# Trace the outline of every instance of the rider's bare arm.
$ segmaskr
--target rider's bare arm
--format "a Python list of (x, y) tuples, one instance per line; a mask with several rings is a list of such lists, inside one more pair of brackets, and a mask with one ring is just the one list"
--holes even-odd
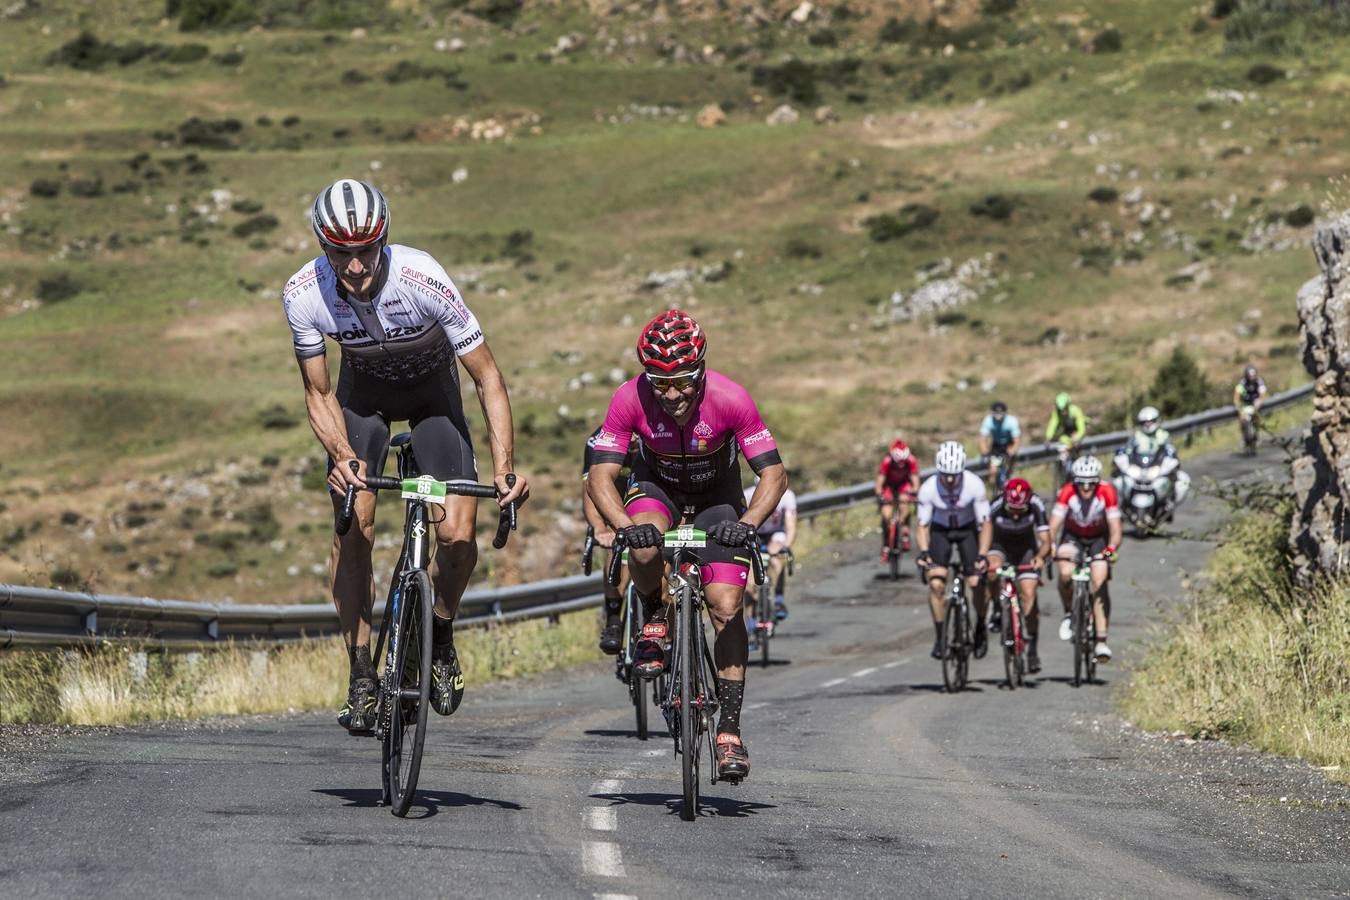
[(583, 481), (582, 501), (584, 518), (588, 525), (598, 534), (609, 530), (609, 526), (601, 515), (590, 495), (585, 479)]
[(990, 435), (984, 433), (980, 433), (979, 440), (980, 453), (985, 456), (989, 455), (992, 448), (992, 439)]
[(978, 540), (978, 552), (980, 556), (986, 556), (992, 544), (992, 520), (987, 518), (980, 525)]
[(1118, 550), (1120, 547), (1123, 537), (1123, 529), (1121, 516), (1117, 515), (1108, 517), (1108, 541), (1110, 545)]
[(884, 475), (878, 474), (875, 480), (874, 487), (874, 495), (878, 497), (878, 498), (882, 496), (884, 481)]
[(926, 554), (929, 550), (930, 526), (926, 524), (917, 524), (915, 528), (915, 543), (919, 554)]
[(494, 470), (494, 479), (502, 496), (497, 500), (502, 507), (514, 500), (523, 501), (528, 495), (527, 479), (517, 473), (515, 486), (507, 487), (504, 476), (514, 471), (513, 420), (508, 392), (504, 379), (487, 344), (483, 343), (459, 358), (473, 380), (485, 418)]
[(635, 523), (627, 514), (615, 481), (622, 469), (622, 465), (618, 463), (597, 462), (592, 465), (586, 484), (587, 493), (602, 517), (616, 530), (631, 526)]
[(784, 529), (786, 537), (786, 543), (789, 548), (794, 545), (797, 531), (798, 514), (796, 510), (790, 510), (785, 513), (784, 520)]
[(757, 528), (773, 514), (788, 486), (788, 479), (784, 465), (780, 463), (774, 463), (767, 466), (757, 473), (761, 479), (756, 485), (746, 512), (740, 517), (740, 521), (751, 525)]
[(335, 490), (344, 491), (347, 484), (363, 486), (364, 482), (358, 474), (352, 472), (348, 463), (357, 457), (350, 444), (341, 408), (336, 398), (325, 355), (297, 358), (304, 387), (308, 418), (314, 434), (335, 464), (329, 479)]

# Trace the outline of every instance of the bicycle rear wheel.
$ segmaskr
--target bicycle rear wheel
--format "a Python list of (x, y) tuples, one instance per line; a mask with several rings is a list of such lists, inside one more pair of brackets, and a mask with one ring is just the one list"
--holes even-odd
[(698, 670), (701, 662), (697, 657), (695, 610), (690, 590), (686, 587), (679, 598), (677, 667), (674, 676), (679, 683), (681, 765), (683, 785), (683, 804), (680, 817), (685, 821), (693, 821), (697, 815), (700, 742), (699, 733), (700, 716), (696, 707)]
[(405, 816), (412, 802), (419, 776), (428, 718), (432, 645), (431, 617), (434, 593), (429, 576), (425, 570), (415, 569), (408, 574), (401, 588), (399, 621), (390, 636), (390, 653), (385, 671), (384, 714), (387, 718), (382, 750), (385, 790), (394, 816)]
[(1095, 651), (1096, 638), (1095, 615), (1089, 601), (1087, 613), (1087, 621), (1085, 627), (1085, 639), (1083, 643), (1083, 655), (1087, 683), (1094, 683), (1097, 666), (1097, 661)]
[(957, 658), (958, 689), (962, 690), (968, 685), (969, 677), (969, 664), (971, 648), (971, 632), (970, 619), (964, 598), (957, 606), (957, 626), (960, 639), (958, 644), (959, 652)]
[[(637, 674), (634, 666), (628, 665), (628, 686), (631, 699), (634, 705), (636, 734), (639, 740), (645, 741), (649, 739), (648, 708), (646, 696), (646, 684)], [(628, 648), (636, 646), (644, 624), (644, 612), (640, 604), (630, 590), (627, 612), (629, 626), (628, 631), (628, 644), (624, 652), (632, 652)]]
[(954, 693), (960, 689), (958, 667), (956, 657), (960, 638), (957, 603), (951, 602), (949, 597), (944, 617), (943, 629), (945, 648), (941, 661), (944, 686), (949, 693)]
[(888, 558), (889, 574), (890, 579), (894, 581), (900, 579), (901, 563), (903, 554), (901, 537), (902, 527), (897, 521), (892, 527), (890, 535), (890, 541)]
[(1086, 618), (1090, 616), (1088, 587), (1085, 582), (1078, 581), (1074, 584), (1072, 604), (1072, 617), (1074, 661), (1074, 671), (1072, 684), (1076, 687), (1081, 685), (1084, 672), (1084, 648), (1086, 633)]
[(1015, 689), (1019, 682), (1017, 668), (1016, 639), (1016, 625), (1013, 619), (1014, 614), (1013, 610), (1014, 604), (1008, 602), (1005, 596), (1001, 593), (998, 601), (1002, 627), (1000, 633), (1007, 683), (1010, 690)]
[(759, 646), (762, 667), (768, 668), (770, 656), (769, 645), (772, 632), (772, 618), (765, 618), (773, 615), (771, 589), (771, 585), (767, 582), (758, 588), (758, 615), (757, 620), (759, 624), (757, 639)]

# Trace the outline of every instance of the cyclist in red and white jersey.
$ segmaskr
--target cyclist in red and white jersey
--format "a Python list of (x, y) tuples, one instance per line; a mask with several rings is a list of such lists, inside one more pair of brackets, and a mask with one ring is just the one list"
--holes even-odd
[(890, 530), (898, 524), (901, 530), (901, 549), (907, 552), (910, 548), (910, 519), (914, 506), (914, 500), (920, 486), (919, 469), (917, 461), (904, 441), (897, 438), (879, 464), (874, 489), (880, 508), (882, 540), (881, 560), (884, 565), (888, 560), (892, 543)]
[[(751, 561), (747, 544), (773, 512), (787, 488), (787, 475), (775, 442), (746, 389), (705, 365), (706, 339), (698, 323), (686, 313), (671, 308), (644, 326), (636, 346), (643, 373), (617, 389), (595, 443), (595, 460), (586, 486), (597, 508), (628, 546), (631, 579), (648, 613), (634, 668), (642, 677), (653, 678), (666, 669), (668, 607), (659, 607), (664, 568), (660, 549), (664, 532), (678, 524), (691, 524), (709, 534), (710, 546), (702, 552), (705, 598), (714, 624), (720, 713), (715, 744), (719, 777), (737, 781), (749, 774), (749, 758), (739, 731), (749, 641), (741, 608)], [(625, 497), (621, 497), (613, 483), (635, 432), (641, 442)], [(739, 460), (741, 454), (760, 479), (747, 506), (742, 493)]]
[[(477, 480), (477, 469), (460, 394), (457, 364), (462, 364), (474, 382), (485, 417), (499, 505), (527, 499), (528, 481), (517, 473), (513, 487), (505, 483), (513, 468), (513, 432), (510, 402), (505, 383), (477, 320), (444, 270), (431, 256), (414, 248), (388, 243), (389, 211), (383, 194), (365, 182), (341, 178), (315, 197), (310, 221), (323, 253), (300, 268), (285, 286), (282, 297), (302, 378), (309, 421), (328, 458), (328, 483), (336, 507), (349, 486), (365, 487), (364, 476), (383, 472), (393, 420), (409, 420), (415, 455), (424, 473), (440, 480)], [(355, 528), (334, 540), (331, 557), (331, 590), (350, 657), (348, 699), (338, 714), (339, 723), (353, 732), (366, 732), (375, 725), (376, 685), (370, 650), (372, 551), (376, 494), (362, 491), (355, 500)], [(462, 698), (465, 682), (453, 643), (453, 619), (477, 559), (475, 497), (450, 496), (435, 527), (437, 549), (431, 573), (435, 594), (430, 703), (441, 716), (452, 713)], [(337, 384), (332, 383), (327, 362), (325, 336), (342, 348)]]
[(1110, 661), (1111, 655), (1107, 640), (1110, 600), (1107, 584), (1111, 562), (1115, 562), (1122, 537), (1121, 511), (1114, 486), (1101, 480), (1101, 462), (1094, 456), (1082, 456), (1072, 464), (1072, 481), (1061, 489), (1051, 512), (1049, 525), (1052, 535), (1064, 530), (1056, 554), (1058, 565), (1058, 587), (1065, 613), (1058, 632), (1061, 640), (1072, 640), (1072, 570), (1082, 557), (1094, 558), (1091, 564), (1093, 609), (1098, 639), (1094, 649), (1099, 661)]

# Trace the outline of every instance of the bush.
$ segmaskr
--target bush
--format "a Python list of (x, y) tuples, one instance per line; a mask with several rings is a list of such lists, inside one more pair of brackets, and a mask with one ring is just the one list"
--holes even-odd
[(1009, 14), (1015, 10), (1017, 5), (1018, 0), (982, 0), (981, 5), (981, 12), (986, 15), (1004, 15)]
[(245, 55), (240, 51), (231, 50), (217, 56), (213, 60), (216, 64), (224, 66), (233, 67), (241, 65), (245, 59)]
[(909, 95), (910, 100), (920, 100), (930, 95), (945, 86), (955, 74), (956, 70), (954, 66), (942, 63), (931, 63), (923, 66), (918, 81), (910, 88)]
[(1116, 188), (1109, 186), (1098, 186), (1088, 193), (1088, 198), (1094, 202), (1103, 204), (1116, 202), (1119, 197), (1119, 193)]
[(1014, 210), (1014, 205), (1012, 200), (1004, 195), (998, 194), (990, 194), (970, 206), (969, 212), (978, 217), (986, 217), (1000, 221), (1010, 219)]
[(239, 571), (239, 567), (236, 563), (226, 561), (213, 564), (207, 568), (206, 573), (210, 578), (223, 578), (235, 576)]
[(1284, 217), (1286, 224), (1292, 227), (1305, 227), (1313, 223), (1315, 216), (1313, 209), (1309, 206), (1305, 204), (1300, 204), (1287, 212)]
[(800, 238), (793, 238), (787, 241), (784, 250), (785, 256), (792, 259), (820, 259), (823, 255), (821, 248)]
[(104, 186), (101, 178), (97, 177), (77, 179), (71, 181), (69, 188), (71, 195), (84, 198), (94, 198), (104, 195)]
[(69, 273), (61, 272), (54, 275), (41, 279), (38, 284), (36, 293), (39, 300), (49, 304), (58, 303), (73, 298), (82, 292), (82, 287)]
[(397, 84), (412, 80), (443, 79), (446, 85), (461, 90), (465, 89), (469, 86), (459, 78), (460, 70), (456, 68), (426, 66), (407, 60), (402, 60), (384, 74), (385, 80), (391, 84)]
[(259, 412), (260, 425), (265, 429), (274, 430), (282, 430), (296, 427), (299, 423), (299, 419), (285, 407), (279, 404), (275, 404)]
[(1251, 82), (1258, 85), (1267, 85), (1285, 78), (1286, 74), (1283, 69), (1267, 63), (1258, 63), (1249, 68), (1246, 74), (1247, 79)]
[(166, 0), (165, 17), (178, 20), (181, 31), (239, 28), (257, 25), (265, 27), (294, 26), (317, 28), (349, 29), (354, 26), (374, 24), (385, 15), (387, 4), (382, 0), (327, 0), (319, 4), (302, 0)]
[(1209, 408), (1222, 398), (1211, 383), (1199, 368), (1194, 358), (1182, 347), (1177, 346), (1167, 360), (1157, 371), (1147, 396), (1150, 404), (1157, 407), (1165, 418), (1172, 418)]
[(813, 46), (822, 47), (833, 47), (838, 45), (839, 40), (837, 34), (831, 29), (827, 28), (823, 28), (812, 33), (808, 38), (808, 43)]
[(793, 58), (777, 66), (767, 65), (756, 66), (752, 71), (752, 84), (761, 87), (776, 95), (784, 95), (801, 104), (812, 104), (817, 102), (820, 96), (818, 82), (822, 81), (836, 88), (856, 83), (862, 61), (854, 56), (825, 63), (814, 64)]
[(264, 207), (260, 202), (246, 199), (241, 199), (233, 202), (231, 208), (234, 212), (247, 215), (255, 214), (261, 212)]
[(208, 46), (200, 44), (183, 44), (168, 49), (161, 57), (164, 62), (176, 64), (188, 64), (198, 62), (210, 55), (210, 50)]
[(47, 198), (53, 198), (59, 195), (61, 188), (60, 182), (54, 179), (48, 179), (40, 178), (34, 180), (30, 185), (30, 194), (33, 196)]
[(1325, 42), (1350, 33), (1350, 8), (1340, 0), (1239, 0), (1233, 4), (1224, 26), (1225, 48), (1228, 52), (1276, 54), (1289, 49)]
[(878, 37), (882, 42), (895, 44), (910, 42), (919, 36), (923, 28), (919, 23), (912, 19), (901, 20), (893, 17), (887, 20), (879, 31)]
[(1098, 33), (1092, 40), (1092, 49), (1094, 53), (1111, 53), (1123, 51), (1123, 35), (1118, 29), (1108, 28)]
[(270, 232), (279, 226), (279, 220), (275, 215), (268, 213), (263, 213), (251, 217), (235, 225), (232, 229), (232, 233), (235, 237), (246, 238), (259, 234)]
[(242, 132), (242, 122), (233, 118), (218, 120), (204, 120), (194, 116), (178, 126), (177, 137), (179, 143), (184, 146), (199, 146), (207, 149), (224, 150), (238, 149), (232, 136)]
[(869, 237), (875, 242), (884, 242), (901, 238), (913, 232), (930, 227), (940, 217), (937, 210), (922, 204), (911, 203), (903, 206), (895, 215), (883, 214), (865, 219), (862, 224), (868, 228)]

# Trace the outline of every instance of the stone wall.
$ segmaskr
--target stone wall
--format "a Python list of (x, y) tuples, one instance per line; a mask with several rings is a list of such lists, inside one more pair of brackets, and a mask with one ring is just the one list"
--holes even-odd
[(1305, 438), (1302, 455), (1292, 464), (1296, 506), (1289, 540), (1296, 578), (1305, 585), (1318, 573), (1335, 574), (1350, 570), (1350, 529), (1347, 522), (1347, 505), (1350, 501), (1350, 212), (1345, 212), (1317, 228), (1312, 248), (1322, 272), (1301, 286), (1297, 301), (1303, 345), (1303, 365), (1316, 381), (1310, 431)]

